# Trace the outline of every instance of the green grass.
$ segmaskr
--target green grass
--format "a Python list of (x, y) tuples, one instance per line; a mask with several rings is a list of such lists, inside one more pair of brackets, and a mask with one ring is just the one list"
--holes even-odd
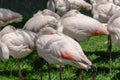
[[(98, 67), (98, 71), (97, 73), (96, 80), (116, 80), (120, 80), (120, 52), (119, 54), (120, 50), (118, 46), (117, 48), (115, 45), (113, 45), (112, 52), (112, 58), (113, 62), (112, 65), (112, 69), (113, 75), (111, 79), (110, 79), (109, 72), (109, 56), (107, 52), (107, 36), (95, 36), (97, 37), (92, 37), (85, 41), (80, 43), (84, 51), (84, 52), (87, 56), (92, 62), (94, 64)], [(48, 80), (47, 66), (46, 62), (38, 57), (36, 50), (34, 50), (30, 55), (25, 58), (24, 57), (21, 61), (21, 66), (23, 77), (24, 80), (40, 80), (40, 70), (42, 66), (43, 75), (42, 73), (43, 80)], [(18, 80), (18, 74), (17, 61), (11, 57), (10, 58), (7, 62), (4, 62), (0, 61), (0, 80)], [(80, 71), (75, 67), (73, 67), (69, 65), (66, 65), (63, 70), (62, 72), (63, 78), (63, 80), (80, 80), (79, 77), (78, 72)], [(59, 72), (55, 65), (52, 65), (50, 66), (51, 70), (51, 76), (52, 80), (59, 80)], [(82, 80), (91, 80), (92, 78), (92, 72), (91, 70), (85, 71), (87, 70), (83, 70), (82, 75)]]

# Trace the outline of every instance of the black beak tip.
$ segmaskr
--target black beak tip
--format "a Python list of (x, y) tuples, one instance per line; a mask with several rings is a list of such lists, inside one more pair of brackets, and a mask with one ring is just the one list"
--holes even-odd
[(91, 70), (92, 68), (93, 72), (97, 72), (97, 67), (93, 65), (91, 65)]

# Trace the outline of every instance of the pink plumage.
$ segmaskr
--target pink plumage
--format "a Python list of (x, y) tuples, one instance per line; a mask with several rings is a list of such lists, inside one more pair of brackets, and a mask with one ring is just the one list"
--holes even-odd
[(13, 10), (8, 9), (0, 8), (0, 26), (4, 26), (8, 24), (9, 23), (15, 22), (19, 22), (22, 21), (23, 17), (20, 13), (12, 11)]

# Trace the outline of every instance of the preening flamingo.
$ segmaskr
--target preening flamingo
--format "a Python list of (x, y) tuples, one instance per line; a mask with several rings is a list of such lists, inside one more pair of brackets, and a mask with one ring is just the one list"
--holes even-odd
[(34, 13), (34, 16), (27, 21), (23, 28), (23, 29), (32, 31), (38, 33), (36, 32), (40, 32), (38, 31), (49, 23), (55, 21), (56, 21), (60, 18), (59, 15), (58, 15), (55, 13), (47, 9), (46, 9), (42, 11), (38, 11), (35, 15)]
[(47, 8), (57, 13), (62, 16), (64, 14), (68, 11), (72, 9), (83, 10), (84, 9), (91, 10), (92, 8), (91, 4), (88, 3), (84, 0), (49, 0), (47, 4)]
[(32, 52), (32, 50), (34, 47), (35, 46), (34, 41), (36, 34), (30, 31), (28, 31), (20, 29), (16, 29), (14, 28), (13, 30), (13, 27), (10, 31), (12, 32), (5, 33), (5, 30), (4, 32), (3, 30), (4, 34), (3, 33), (0, 39), (0, 56), (3, 61), (9, 59), (9, 56), (11, 56), (16, 59), (17, 59), (18, 63), (19, 75), (19, 79), (22, 80), (22, 74), (21, 72), (19, 60), (24, 57), (25, 57)]
[(0, 8), (0, 27), (3, 26), (8, 25), (6, 24), (14, 22), (18, 22), (22, 21), (23, 18), (21, 14), (13, 11), (9, 9)]
[(73, 38), (79, 41), (83, 41), (92, 36), (101, 35), (107, 35), (109, 34), (107, 30), (107, 27), (103, 25), (98, 21), (90, 17), (83, 14), (76, 10), (70, 10), (70, 11), (66, 13), (66, 14), (62, 16), (60, 20), (59, 19), (58, 23), (56, 23), (58, 27), (58, 31), (61, 32), (66, 33), (64, 34), (68, 35)]
[[(96, 68), (91, 62), (85, 55), (80, 45), (73, 39), (69, 37), (68, 36), (58, 32), (54, 29), (53, 28), (48, 26), (49, 27), (42, 28), (38, 34), (36, 40), (36, 45), (37, 51), (39, 56), (44, 58), (49, 64), (60, 64), (60, 65), (64, 64), (68, 64), (79, 68), (86, 69), (86, 70), (91, 69), (96, 70)], [(62, 79), (61, 76), (60, 74), (60, 79)]]

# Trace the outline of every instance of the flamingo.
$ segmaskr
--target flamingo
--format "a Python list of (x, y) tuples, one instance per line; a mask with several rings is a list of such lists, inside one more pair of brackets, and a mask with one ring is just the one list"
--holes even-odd
[(120, 9), (120, 6), (115, 5), (112, 1), (113, 0), (93, 0), (92, 4), (93, 6), (92, 12), (93, 16), (93, 18), (94, 18), (98, 20), (103, 23), (107, 23), (110, 18), (116, 11)]
[[(56, 22), (60, 17), (60, 16), (52, 11), (48, 10), (49, 9), (45, 9), (42, 11), (38, 11), (35, 15), (34, 13), (33, 17), (28, 20), (24, 26), (23, 29), (31, 31), (36, 33), (40, 32), (38, 31), (43, 28), (50, 23), (55, 21)], [(41, 76), (41, 80), (42, 80), (42, 76)], [(42, 75), (42, 71), (41, 74)], [(49, 67), (49, 66), (48, 65), (48, 67)], [(50, 79), (50, 76), (49, 77)]]
[(109, 37), (109, 47), (108, 45), (110, 56), (110, 63), (111, 61), (110, 66), (110, 74), (112, 77), (112, 71), (111, 67), (112, 61), (111, 55), (112, 43), (111, 45), (112, 41), (115, 45), (120, 46), (120, 23), (119, 25), (120, 17), (120, 10), (118, 11), (112, 16), (108, 22), (107, 28), (110, 34)]
[[(93, 11), (92, 9), (93, 17), (94, 18), (98, 20), (103, 23), (105, 23), (105, 24), (110, 22), (111, 20), (109, 22), (109, 20), (115, 13), (119, 11), (120, 7), (120, 6), (119, 6), (113, 3), (116, 1), (112, 0), (93, 0), (95, 1), (93, 5)], [(108, 51), (107, 52), (109, 53), (110, 67), (110, 78), (112, 75), (112, 70), (111, 67), (112, 69), (112, 64), (111, 51), (111, 46), (112, 48), (111, 41), (111, 37), (112, 36), (108, 35)]]
[(42, 11), (38, 11), (35, 15), (34, 13), (34, 16), (27, 21), (23, 28), (23, 29), (32, 31), (36, 33), (40, 31), (39, 30), (49, 23), (55, 21), (57, 21), (60, 17), (60, 16), (53, 12), (47, 9), (46, 9)]
[(53, 11), (53, 12), (57, 12), (58, 14), (62, 16), (64, 14), (68, 11), (72, 9), (82, 10), (87, 9), (87, 10), (91, 10), (92, 8), (91, 4), (88, 3), (84, 0), (49, 0), (47, 4), (47, 8)]
[(109, 34), (107, 30), (107, 27), (103, 25), (98, 21), (92, 18), (81, 13), (77, 10), (70, 10), (70, 11), (66, 13), (66, 14), (62, 16), (60, 20), (57, 22), (56, 23), (58, 28), (56, 29), (60, 32), (62, 32), (67, 35), (77, 40), (77, 41), (81, 41), (80, 42), (85, 40), (92, 36), (103, 35), (107, 35)]
[(18, 22), (22, 21), (23, 18), (21, 14), (17, 12), (15, 12), (9, 9), (1, 8), (0, 9), (0, 25), (1, 27), (7, 25), (8, 23), (17, 22)]
[(120, 46), (119, 39), (120, 36), (119, 35), (120, 23), (119, 25), (120, 17), (120, 10), (118, 11), (112, 16), (108, 22), (107, 28), (111, 36), (112, 41), (115, 45)]
[[(32, 52), (32, 50), (34, 47), (35, 46), (34, 41), (36, 34), (30, 31), (28, 31), (20, 29), (16, 29), (14, 28), (13, 30), (13, 28), (7, 33), (6, 34), (4, 29), (3, 33), (4, 31), (4, 34), (1, 35), (0, 42), (0, 58), (4, 61), (8, 60), (9, 58), (9, 56), (11, 56), (16, 59), (17, 59), (18, 63), (18, 67), (19, 71), (18, 69), (19, 76), (19, 80), (22, 80), (22, 75), (20, 67), (20, 62), (19, 62), (21, 58), (25, 57), (26, 56), (30, 53)], [(10, 29), (9, 27), (8, 29)]]
[(7, 34), (16, 30), (16, 28), (15, 27), (11, 25), (8, 25), (4, 27), (0, 32), (0, 37), (1, 37), (5, 34)]
[[(91, 69), (96, 70), (96, 68), (91, 62), (85, 55), (80, 45), (73, 39), (69, 37), (68, 36), (58, 32), (56, 30), (49, 26), (42, 28), (38, 34), (37, 33), (36, 44), (37, 51), (39, 56), (44, 58), (49, 64), (60, 64), (60, 65), (64, 64), (68, 64), (74, 66), (78, 68), (87, 69), (85, 70)], [(60, 80), (62, 79), (61, 72), (60, 73)]]
[(113, 0), (113, 3), (119, 6), (120, 6), (120, 0)]

